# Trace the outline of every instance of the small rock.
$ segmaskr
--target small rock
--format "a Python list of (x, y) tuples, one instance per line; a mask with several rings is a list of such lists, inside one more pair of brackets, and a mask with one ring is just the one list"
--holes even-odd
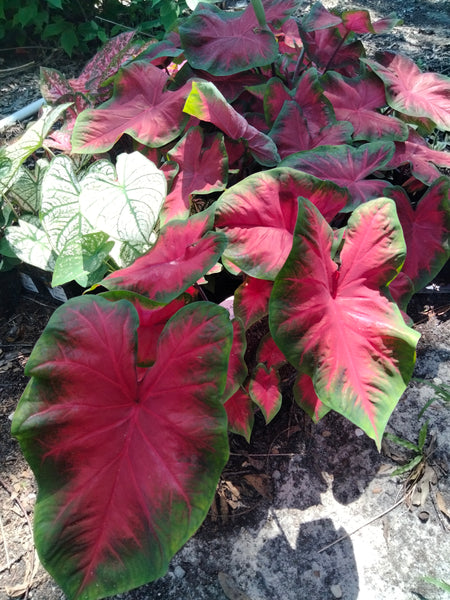
[(175, 577), (180, 579), (184, 577), (185, 575), (185, 571), (181, 566), (177, 565), (174, 569), (174, 573)]
[(337, 584), (333, 585), (332, 585), (330, 589), (332, 594), (334, 598), (338, 598), (336, 599), (342, 598), (343, 594), (341, 587)]

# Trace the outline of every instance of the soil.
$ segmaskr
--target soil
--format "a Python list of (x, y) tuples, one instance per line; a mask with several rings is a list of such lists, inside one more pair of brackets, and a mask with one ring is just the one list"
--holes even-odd
[[(115, 600), (191, 599), (196, 600), (291, 600), (341, 598), (367, 600), (444, 599), (447, 594), (422, 580), (423, 574), (450, 582), (450, 573), (445, 557), (450, 555), (450, 486), (447, 476), (450, 457), (450, 411), (438, 398), (426, 412), (430, 432), (428, 444), (437, 444), (426, 463), (414, 496), (404, 497), (410, 488), (403, 477), (392, 477), (392, 470), (407, 460), (407, 451), (391, 442), (379, 454), (372, 442), (337, 414), (329, 414), (315, 427), (286, 393), (283, 409), (268, 427), (258, 417), (250, 446), (239, 436), (230, 436), (231, 458), (221, 478), (214, 503), (204, 525), (172, 561), (168, 574), (159, 581), (116, 596)], [(33, 508), (37, 490), (33, 475), (10, 432), (10, 420), (28, 379), (22, 374), (27, 358), (58, 302), (49, 295), (26, 291), (17, 276), (0, 274), (0, 598), (33, 598), (37, 600), (64, 600), (63, 593), (39, 563), (33, 544), (32, 531)], [(363, 4), (323, 1), (327, 8), (366, 8), (373, 17), (381, 17), (395, 11), (405, 22), (391, 34), (364, 41), (372, 51), (378, 48), (397, 50), (413, 58), (425, 70), (450, 73), (450, 2), (426, 0), (399, 1), (369, 0)], [(409, 310), (421, 335), (415, 375), (437, 384), (450, 383), (450, 294), (430, 290), (413, 298)], [(73, 77), (83, 66), (56, 53), (33, 49), (22, 54), (0, 53), (0, 112), (3, 117), (40, 97), (38, 79), (40, 65), (56, 68)], [(390, 420), (389, 431), (415, 442), (421, 423), (417, 414), (432, 397), (432, 388), (413, 381)], [(21, 132), (23, 123), (2, 132), (0, 142), (6, 143)], [(361, 524), (361, 530), (329, 548), (325, 547), (343, 535), (350, 534)], [(444, 273), (437, 281), (439, 287), (449, 283)]]

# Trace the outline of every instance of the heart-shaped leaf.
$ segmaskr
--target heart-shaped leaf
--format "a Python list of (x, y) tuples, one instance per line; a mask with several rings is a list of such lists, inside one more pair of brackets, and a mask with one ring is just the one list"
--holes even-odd
[(100, 297), (83, 297), (69, 301), (55, 312), (28, 361), (26, 373), (32, 377), (15, 413), (12, 429), (37, 477), (39, 491), (35, 514), (35, 540), (42, 562), (71, 599), (93, 600), (133, 588), (162, 576), (166, 571), (171, 558), (197, 529), (207, 514), (222, 469), (228, 458), (227, 421), (221, 398), (224, 390), (233, 330), (226, 311), (211, 303), (194, 304), (181, 309), (167, 324), (159, 339), (155, 366), (136, 372), (136, 331), (139, 323), (136, 311), (128, 301), (110, 302)]
[(319, 400), (328, 407), (339, 412), (362, 429), (380, 445), (385, 426), (413, 371), (418, 333), (406, 326), (398, 307), (385, 296), (385, 288), (396, 275), (404, 260), (406, 251), (401, 228), (397, 218), (393, 201), (385, 198), (366, 203), (354, 211), (347, 225), (344, 246), (340, 253), (340, 269), (330, 256), (333, 241), (333, 232), (315, 207), (307, 200), (301, 200), (292, 251), (276, 279), (269, 306), (270, 329), (275, 341), (295, 368), (311, 377)]

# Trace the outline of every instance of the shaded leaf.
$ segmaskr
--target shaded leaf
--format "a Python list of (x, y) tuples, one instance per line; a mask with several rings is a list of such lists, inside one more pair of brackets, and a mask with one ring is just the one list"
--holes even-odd
[(254, 411), (252, 401), (248, 393), (240, 387), (224, 404), (228, 419), (228, 427), (231, 432), (241, 435), (250, 443), (250, 439), (254, 421)]
[(258, 364), (252, 375), (249, 384), (249, 393), (252, 400), (261, 410), (264, 416), (266, 425), (274, 418), (281, 408), (282, 398), (280, 387), (280, 382), (278, 374), (275, 369), (268, 369), (264, 364)]
[(268, 314), (268, 306), (270, 294), (272, 290), (273, 282), (246, 276), (243, 283), (236, 289), (234, 296), (234, 312), (242, 321), (246, 329)]

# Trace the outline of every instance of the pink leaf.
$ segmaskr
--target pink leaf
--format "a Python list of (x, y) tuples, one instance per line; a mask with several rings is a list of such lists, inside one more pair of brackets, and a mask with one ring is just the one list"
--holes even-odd
[(223, 11), (214, 5), (200, 4), (198, 8), (187, 18), (182, 23), (179, 28), (181, 40), (187, 60), (193, 68), (203, 70), (215, 75), (228, 75), (267, 65), (273, 62), (277, 56), (278, 48), (274, 35), (267, 29), (262, 29), (259, 25), (251, 3), (244, 11), (236, 13)]
[(268, 314), (268, 306), (270, 294), (273, 286), (273, 282), (246, 276), (244, 282), (236, 289), (234, 297), (234, 312), (242, 321), (246, 329)]
[(275, 369), (268, 369), (262, 364), (258, 364), (252, 376), (249, 385), (249, 393), (251, 398), (261, 410), (267, 424), (274, 418), (281, 408), (282, 398), (281, 392), (279, 388), (280, 382), (278, 374)]
[(214, 85), (209, 82), (192, 82), (192, 88), (183, 110), (189, 114), (205, 121), (212, 123), (230, 137), (235, 140), (244, 139), (247, 143), (255, 159), (264, 166), (273, 166), (280, 160), (274, 142), (266, 135), (249, 124), (245, 118), (236, 111)]
[(322, 182), (315, 178), (292, 169), (280, 168), (257, 173), (248, 177), (226, 191), (216, 203), (215, 225), (226, 234), (229, 243), (223, 255), (247, 274), (260, 279), (273, 280), (289, 254), (292, 243), (292, 236), (297, 218), (298, 196), (309, 198), (330, 221), (347, 203), (347, 193), (329, 182)]
[(385, 90), (383, 85), (378, 78), (373, 75), (367, 75), (363, 77), (347, 79), (337, 73), (331, 72), (324, 75), (321, 81), (325, 89), (325, 95), (331, 103), (338, 121), (349, 121), (354, 128), (353, 139), (357, 140), (390, 141), (404, 141), (408, 136), (408, 128), (406, 124), (396, 118), (381, 114), (378, 110), (386, 106)]
[(176, 138), (181, 132), (187, 120), (187, 116), (181, 111), (191, 88), (189, 81), (176, 91), (169, 91), (165, 89), (168, 77), (166, 73), (150, 63), (135, 62), (120, 71), (115, 80), (113, 97), (98, 108), (84, 111), (79, 117), (75, 125), (72, 142), (74, 153), (97, 153), (109, 150), (125, 132), (136, 140), (152, 147), (162, 146)]
[(358, 207), (349, 219), (343, 248), (340, 254), (340, 269), (331, 259), (330, 254), (333, 241), (333, 232), (315, 207), (306, 199), (300, 204), (292, 251), (276, 279), (269, 306), (269, 325), (275, 341), (294, 367), (312, 378), (317, 398), (328, 407), (342, 414), (372, 437), (380, 448), (382, 435), (388, 419), (413, 371), (416, 344), (419, 334), (407, 327), (396, 305), (384, 295), (385, 287), (396, 275), (405, 257), (405, 244), (393, 201), (386, 199), (378, 199)]
[(102, 281), (101, 285), (110, 290), (118, 290), (125, 289), (149, 297), (158, 302), (169, 302), (178, 296), (215, 265), (226, 245), (226, 240), (223, 234), (211, 231), (212, 215), (205, 213), (200, 213), (186, 221), (175, 221), (167, 225), (161, 230), (158, 240), (148, 253), (136, 260), (131, 266), (115, 271)]
[(422, 73), (417, 65), (410, 58), (390, 52), (385, 52), (377, 55), (377, 60), (364, 59), (365, 63), (369, 65), (385, 84), (387, 100), (390, 106), (394, 109), (409, 116), (430, 119), (435, 123), (437, 128), (443, 131), (450, 131), (450, 78), (436, 73)]
[(308, 374), (302, 373), (297, 376), (294, 388), (294, 396), (297, 403), (311, 418), (315, 424), (331, 410), (327, 406), (320, 401), (315, 391), (312, 379)]
[(90, 296), (70, 300), (55, 312), (27, 363), (27, 374), (32, 378), (15, 414), (13, 430), (34, 470), (40, 487), (35, 516), (35, 540), (43, 561), (70, 598), (100, 598), (133, 588), (164, 575), (171, 558), (197, 529), (207, 514), (219, 477), (228, 457), (228, 447), (225, 412), (220, 399), (224, 390), (232, 333), (227, 311), (207, 302), (184, 307), (168, 322), (159, 339), (155, 366), (136, 372), (136, 331), (138, 324), (136, 311), (128, 301), (110, 302), (103, 298)]
[(322, 146), (312, 150), (291, 155), (282, 161), (281, 165), (304, 171), (322, 179), (334, 182), (338, 185), (347, 188), (353, 201), (347, 205), (346, 209), (349, 210), (368, 200), (382, 196), (383, 191), (389, 183), (385, 180), (365, 179), (374, 172), (386, 166), (393, 155), (395, 147), (392, 142), (371, 142), (360, 146), (356, 148), (344, 145), (338, 146)]
[(162, 224), (174, 219), (183, 219), (189, 217), (192, 194), (207, 194), (214, 191), (220, 191), (225, 188), (228, 174), (228, 161), (222, 134), (218, 134), (205, 144), (203, 130), (199, 127), (194, 127), (189, 130), (173, 149), (168, 152), (168, 158), (180, 166), (170, 192), (165, 200), (160, 217)]
[(439, 272), (449, 258), (450, 246), (450, 215), (449, 192), (450, 186), (448, 178), (440, 177), (428, 190), (418, 203), (415, 210), (403, 189), (397, 187), (386, 190), (395, 201), (400, 222), (402, 227), (407, 249), (406, 259), (401, 272), (407, 276), (414, 286), (414, 291), (418, 291), (430, 282)]
[(241, 435), (249, 442), (251, 436), (254, 420), (254, 410), (252, 401), (248, 393), (240, 387), (224, 404), (228, 419), (228, 427), (231, 432)]

